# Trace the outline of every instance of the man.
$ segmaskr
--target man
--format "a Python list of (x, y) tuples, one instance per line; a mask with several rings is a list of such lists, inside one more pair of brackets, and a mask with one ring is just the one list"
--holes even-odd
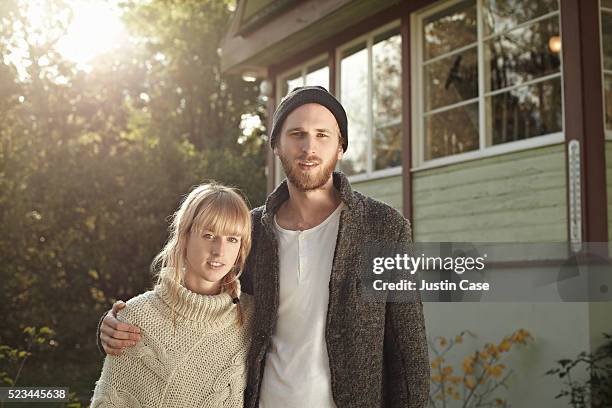
[[(426, 407), (429, 389), (429, 364), (421, 298), (406, 303), (363, 300), (360, 273), (366, 263), (362, 245), (386, 243), (407, 247), (411, 239), (410, 223), (392, 208), (352, 190), (346, 176), (333, 170), (348, 146), (346, 113), (340, 103), (322, 87), (303, 87), (293, 90), (280, 104), (274, 114), (270, 145), (281, 161), (288, 178), (268, 198), (265, 205), (253, 210), (253, 247), (241, 280), (243, 291), (255, 295), (256, 311), (254, 336), (249, 358), (249, 372), (244, 406), (265, 408), (284, 407)], [(118, 322), (112, 314), (123, 305), (116, 304), (101, 322), (100, 339), (106, 353), (117, 354), (138, 339), (137, 328)]]

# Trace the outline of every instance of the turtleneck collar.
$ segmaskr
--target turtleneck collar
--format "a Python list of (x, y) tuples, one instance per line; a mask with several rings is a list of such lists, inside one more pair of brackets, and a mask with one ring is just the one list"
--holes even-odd
[[(179, 320), (185, 320), (201, 324), (220, 325), (233, 321), (236, 308), (229, 293), (223, 293), (216, 295), (204, 295), (193, 292), (179, 284), (169, 277), (162, 275), (161, 282), (155, 286), (154, 290), (161, 299), (171, 308), (174, 303), (176, 314)], [(176, 302), (175, 304), (172, 296), (176, 293)]]

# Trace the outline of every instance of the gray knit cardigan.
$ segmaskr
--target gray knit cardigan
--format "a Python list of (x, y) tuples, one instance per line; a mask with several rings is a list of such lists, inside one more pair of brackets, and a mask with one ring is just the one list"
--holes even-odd
[[(398, 407), (421, 408), (426, 406), (428, 400), (430, 373), (422, 304), (418, 295), (415, 301), (404, 303), (364, 300), (361, 295), (359, 272), (365, 263), (362, 247), (364, 243), (391, 243), (408, 246), (411, 241), (410, 223), (395, 210), (387, 205), (353, 191), (345, 175), (334, 171), (333, 183), (346, 207), (342, 212), (329, 285), (329, 301), (325, 334), (330, 367), (333, 398), (337, 407)], [(255, 297), (254, 336), (250, 352), (245, 407), (254, 408), (258, 405), (258, 398), (266, 357), (275, 328), (279, 303), (279, 270), (278, 247), (273, 225), (274, 215), (281, 204), (289, 198), (288, 188), (285, 180), (268, 198), (265, 205), (252, 211), (253, 228), (252, 235), (253, 246), (241, 279), (243, 290)]]

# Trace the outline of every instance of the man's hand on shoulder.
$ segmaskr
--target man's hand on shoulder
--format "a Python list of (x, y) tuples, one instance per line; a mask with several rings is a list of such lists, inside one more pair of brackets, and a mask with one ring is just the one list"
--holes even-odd
[(100, 327), (100, 340), (106, 354), (111, 355), (120, 356), (124, 348), (134, 346), (140, 339), (140, 329), (136, 326), (131, 325), (127, 323), (121, 322), (116, 317), (118, 312), (123, 309), (126, 305), (123, 301), (118, 301), (114, 303), (112, 308), (104, 318)]

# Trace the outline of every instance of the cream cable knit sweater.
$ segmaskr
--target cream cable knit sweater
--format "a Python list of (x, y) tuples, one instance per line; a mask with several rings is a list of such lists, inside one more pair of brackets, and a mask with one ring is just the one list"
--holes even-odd
[[(224, 293), (214, 296), (199, 295), (164, 277), (161, 283), (152, 290), (129, 300), (126, 307), (118, 313), (118, 319), (138, 326), (141, 330), (141, 340), (134, 347), (126, 348), (122, 356), (106, 356), (101, 376), (95, 387), (91, 407), (181, 407), (243, 407), (243, 394), (246, 384), (246, 359), (251, 337), (251, 324), (253, 312), (253, 300), (248, 294), (242, 294), (240, 300), (244, 316), (244, 326), (239, 328), (235, 323), (237, 310), (229, 294)], [(174, 335), (171, 314), (171, 299), (173, 287), (178, 289), (179, 302), (175, 309), (176, 317), (176, 331)]]

